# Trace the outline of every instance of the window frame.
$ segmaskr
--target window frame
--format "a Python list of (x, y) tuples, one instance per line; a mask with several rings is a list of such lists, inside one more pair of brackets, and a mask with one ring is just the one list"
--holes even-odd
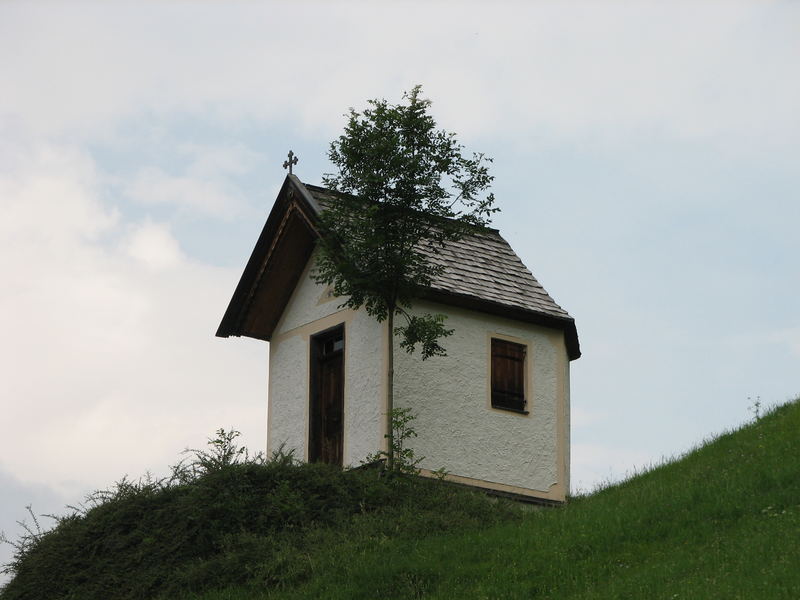
[[(531, 344), (528, 340), (496, 333), (489, 333), (487, 337), (488, 351), (487, 403), (490, 409), (523, 416), (529, 416), (532, 393), (531, 378)], [(501, 342), (515, 345), (521, 347), (524, 357), (521, 362), (522, 398), (522, 409), (495, 402), (494, 359), (494, 340)]]

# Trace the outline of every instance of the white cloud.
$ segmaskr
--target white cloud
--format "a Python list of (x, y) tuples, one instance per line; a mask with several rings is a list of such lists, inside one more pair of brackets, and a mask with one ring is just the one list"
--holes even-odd
[(193, 143), (182, 143), (176, 149), (177, 153), (182, 156), (188, 157), (191, 161), (187, 169), (187, 174), (196, 178), (213, 179), (226, 176), (246, 174), (260, 162), (264, 160), (264, 157), (241, 144), (228, 145), (218, 144), (213, 145)]
[(218, 427), (241, 429), (251, 447), (263, 447), (266, 379), (266, 349), (263, 344), (222, 342), (213, 336), (239, 273), (186, 262), (166, 224), (153, 222), (130, 226), (99, 202), (100, 179), (90, 158), (77, 150), (52, 146), (3, 150), (3, 156), (21, 169), (0, 174), (2, 208), (14, 217), (0, 225), (0, 270), (5, 284), (0, 299), (0, 325), (5, 341), (0, 348), (0, 404), (6, 429), (0, 447), (7, 468), (28, 483), (45, 483), (64, 495), (106, 484), (128, 473), (136, 477), (148, 469), (164, 469), (185, 445), (199, 446)]
[(596, 485), (616, 482), (641, 471), (655, 465), (652, 457), (643, 452), (628, 448), (618, 442), (614, 444), (601, 444), (573, 443), (571, 450), (571, 488), (573, 493), (579, 492), (584, 493), (593, 491)]
[(66, 148), (47, 143), (25, 144), (16, 139), (0, 143), (0, 197), (3, 203), (3, 217), (0, 221), (0, 234), (7, 243), (18, 240), (27, 242), (40, 253), (52, 251), (68, 239), (96, 239), (115, 225), (118, 216), (103, 207), (96, 197), (98, 175), (93, 162), (87, 155), (74, 147)]
[(145, 223), (134, 228), (128, 236), (124, 243), (125, 250), (129, 256), (153, 269), (167, 269), (181, 266), (185, 259), (177, 241), (171, 234), (168, 227), (163, 224)]
[(752, 336), (738, 341), (751, 347), (758, 345), (778, 345), (787, 348), (790, 354), (800, 360), (800, 326), (796, 327), (789, 327), (767, 333), (754, 339)]
[(797, 328), (789, 329), (782, 333), (778, 338), (786, 343), (790, 347), (792, 354), (798, 358), (800, 358), (800, 327)]
[(239, 202), (232, 199), (219, 183), (200, 180), (184, 176), (172, 176), (157, 167), (149, 167), (140, 171), (137, 176), (126, 189), (126, 195), (136, 201), (145, 204), (164, 204), (176, 206), (187, 211), (221, 217), (229, 217), (236, 213), (239, 207)]
[(582, 406), (572, 406), (570, 410), (570, 425), (573, 430), (578, 430), (589, 427), (607, 420), (608, 416), (600, 411), (588, 409)]
[[(106, 135), (117, 120), (142, 113), (204, 115), (238, 123), (247, 118), (275, 122), (289, 119), (312, 131), (339, 132), (345, 108), (381, 94), (393, 98), (416, 82), (423, 83), (445, 125), (467, 136), (498, 134), (541, 141), (555, 138), (611, 140), (660, 137), (713, 141), (720, 150), (787, 149), (797, 138), (800, 122), (795, 109), (800, 100), (800, 82), (794, 75), (798, 54), (794, 27), (800, 8), (794, 3), (661, 4), (579, 3), (407, 4), (305, 3), (286, 6), (247, 4), (214, 6), (187, 12), (185, 5), (93, 6), (83, 11), (5, 3), (2, 9), (7, 24), (0, 39), (0, 73), (15, 83), (0, 97), (0, 113), (38, 131)], [(301, 29), (280, 24), (302, 20)]]
[(264, 157), (242, 146), (213, 146), (184, 142), (173, 149), (174, 155), (189, 162), (178, 174), (171, 174), (156, 166), (147, 166), (140, 169), (132, 179), (122, 181), (123, 192), (125, 196), (143, 205), (167, 205), (175, 207), (186, 214), (203, 215), (229, 220), (240, 216), (247, 203), (235, 185), (231, 182), (231, 178), (249, 173)]

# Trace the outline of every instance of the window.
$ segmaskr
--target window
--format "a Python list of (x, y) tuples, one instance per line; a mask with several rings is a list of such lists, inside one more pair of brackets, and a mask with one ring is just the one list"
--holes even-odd
[(491, 406), (496, 408), (526, 413), (525, 383), (526, 345), (516, 343), (501, 339), (491, 338)]

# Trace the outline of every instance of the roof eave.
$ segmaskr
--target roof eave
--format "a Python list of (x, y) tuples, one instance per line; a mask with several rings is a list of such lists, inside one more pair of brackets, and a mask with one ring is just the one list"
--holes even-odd
[(534, 324), (563, 331), (568, 356), (570, 361), (578, 359), (581, 355), (575, 320), (569, 316), (559, 316), (540, 312), (516, 306), (508, 305), (465, 294), (461, 294), (438, 289), (428, 289), (421, 298), (448, 305), (461, 307), (502, 317)]
[[(296, 176), (289, 173), (283, 183), (263, 228), (216, 332), (217, 337), (241, 336), (242, 332), (240, 327), (248, 301), (259, 282), (259, 276), (271, 244), (285, 216), (291, 202), (296, 202), (310, 228), (315, 231), (314, 223), (319, 212), (319, 205)], [(268, 341), (270, 336), (265, 337), (257, 336)]]

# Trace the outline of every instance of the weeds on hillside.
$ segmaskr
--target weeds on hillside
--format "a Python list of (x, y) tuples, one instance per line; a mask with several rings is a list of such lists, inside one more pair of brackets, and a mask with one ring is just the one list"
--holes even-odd
[(0, 567), (0, 573), (15, 575), (22, 569), (24, 561), (30, 556), (50, 533), (74, 520), (84, 518), (93, 510), (107, 504), (160, 493), (177, 486), (189, 484), (206, 474), (219, 470), (227, 466), (241, 463), (264, 464), (263, 457), (260, 453), (251, 458), (245, 448), (236, 446), (235, 441), (240, 435), (239, 431), (219, 429), (215, 432), (217, 437), (207, 439), (210, 450), (186, 449), (182, 454), (191, 454), (190, 458), (170, 467), (170, 474), (162, 478), (155, 478), (149, 473), (137, 480), (131, 480), (126, 474), (109, 488), (95, 490), (86, 495), (83, 504), (66, 506), (70, 512), (65, 516), (49, 515), (40, 515), (54, 520), (55, 526), (49, 530), (43, 528), (31, 505), (25, 506), (32, 523), (17, 521), (24, 531), (18, 540), (9, 539), (4, 532), (0, 532), (0, 543), (6, 543), (12, 546), (14, 550), (12, 561)]
[(753, 417), (753, 421), (758, 421), (761, 417), (761, 412), (762, 404), (761, 399), (759, 394), (754, 401), (749, 395), (747, 400), (752, 403), (749, 405), (748, 410), (752, 413)]
[[(413, 425), (416, 416), (410, 408), (394, 408), (391, 412), (391, 420), (393, 435), (388, 434), (384, 436), (392, 446), (394, 459), (393, 473), (409, 475), (419, 475), (418, 465), (425, 457), (417, 458), (413, 449), (409, 444), (410, 439), (418, 437)], [(388, 464), (389, 452), (382, 450), (367, 456), (361, 464), (368, 465), (377, 463)]]
[(32, 509), (32, 505), (28, 504), (25, 508), (31, 519), (32, 525), (25, 520), (17, 521), (17, 524), (23, 529), (23, 533), (19, 539), (15, 540), (8, 538), (4, 532), (0, 531), (0, 543), (9, 544), (14, 550), (13, 558), (10, 563), (0, 566), (0, 573), (7, 574), (13, 574), (18, 563), (19, 557), (25, 556), (36, 544), (46, 532), (41, 526), (37, 516)]
[(504, 518), (515, 518), (518, 512), (504, 506), (490, 505), (485, 496), (414, 477), (382, 477), (374, 470), (344, 471), (326, 464), (303, 464), (282, 448), (268, 459), (259, 454), (251, 456), (235, 444), (239, 432), (219, 430), (204, 450), (191, 449), (166, 478), (145, 477), (137, 481), (124, 478), (109, 489), (92, 492), (81, 507), (70, 507), (70, 514), (57, 518), (54, 528), (43, 532), (37, 519), (20, 541), (14, 543), (15, 556), (6, 569), (14, 577), (0, 593), (0, 600), (27, 600), (32, 598), (98, 600), (168, 598), (234, 585), (256, 586), (261, 590), (292, 585), (308, 578), (334, 547), (357, 549), (382, 540), (406, 536), (416, 539), (449, 530), (483, 527)]

